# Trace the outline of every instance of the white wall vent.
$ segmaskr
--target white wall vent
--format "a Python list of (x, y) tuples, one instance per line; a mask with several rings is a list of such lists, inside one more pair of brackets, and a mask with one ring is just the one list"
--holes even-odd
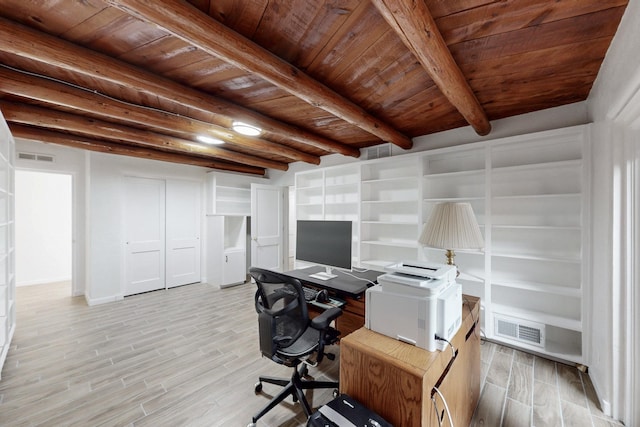
[(55, 160), (54, 156), (50, 155), (34, 153), (20, 152), (17, 153), (17, 155), (18, 159), (27, 160), (47, 162), (51, 163), (55, 162)]
[(368, 147), (361, 149), (361, 160), (370, 160), (380, 158), (388, 157), (392, 155), (392, 150), (391, 143), (387, 143), (385, 144), (381, 144), (376, 146)]
[(501, 315), (494, 315), (495, 324), (494, 334), (509, 339), (541, 347), (544, 347), (545, 343), (545, 325), (538, 323), (510, 317)]

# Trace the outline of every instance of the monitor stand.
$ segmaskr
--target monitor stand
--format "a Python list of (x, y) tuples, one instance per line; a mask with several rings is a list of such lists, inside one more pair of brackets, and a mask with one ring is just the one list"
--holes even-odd
[(309, 275), (309, 277), (321, 280), (329, 280), (333, 278), (337, 277), (337, 275), (332, 273), (332, 268), (330, 267), (325, 267), (325, 271), (323, 272), (319, 272), (312, 274)]

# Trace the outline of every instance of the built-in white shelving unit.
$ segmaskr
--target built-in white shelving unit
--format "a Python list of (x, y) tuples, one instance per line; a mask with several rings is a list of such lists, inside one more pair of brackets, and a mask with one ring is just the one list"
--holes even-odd
[(215, 172), (208, 172), (207, 177), (207, 242), (207, 280), (222, 287), (243, 283), (246, 281), (250, 259), (247, 230), (249, 228), (251, 211), (251, 184), (260, 182), (260, 179), (243, 175)]
[[(586, 344), (583, 332), (588, 329), (586, 290), (590, 284), (586, 273), (588, 266), (588, 169), (589, 161), (588, 126), (578, 126), (350, 164), (334, 170), (318, 169), (296, 174), (297, 219), (322, 219), (331, 217), (338, 209), (338, 217), (346, 213), (360, 224), (360, 266), (380, 270), (390, 263), (404, 259), (427, 259), (437, 262), (445, 262), (444, 250), (418, 247), (417, 238), (437, 202), (470, 202), (485, 239), (485, 249), (481, 251), (456, 251), (456, 260), (464, 293), (482, 298), (483, 331), (488, 338), (565, 360), (582, 363)], [(348, 182), (329, 182), (330, 174), (351, 176)], [(360, 173), (359, 193), (352, 177)], [(355, 208), (353, 202), (359, 196), (360, 209)]]
[(353, 222), (353, 232), (352, 263), (357, 266), (359, 262), (360, 210), (360, 164), (352, 164), (344, 166), (338, 166), (297, 173), (295, 179), (296, 220), (345, 220)]
[(251, 189), (249, 181), (242, 181), (237, 179), (232, 175), (228, 176), (211, 172), (208, 175), (207, 187), (208, 197), (207, 214), (243, 216), (250, 216), (251, 206)]
[(15, 205), (14, 190), (14, 179), (15, 173), (14, 169), (15, 143), (2, 116), (0, 114), (0, 372), (5, 361), (16, 326), (15, 269), (15, 238), (14, 209)]
[[(587, 146), (585, 127), (577, 127), (435, 151), (424, 155), (423, 217), (426, 222), (434, 205), (440, 202), (455, 201), (470, 202), (485, 238), (485, 251), (456, 251), (456, 262), (461, 272), (458, 282), (462, 284), (464, 293), (481, 297), (483, 302), (483, 324), (487, 337), (563, 359), (582, 362), (582, 332), (584, 328), (584, 242), (587, 231), (585, 225), (585, 188), (587, 181), (584, 161)], [(443, 250), (425, 248), (425, 255), (431, 260), (444, 260)]]
[(296, 182), (295, 186), (296, 190), (296, 218), (302, 220), (319, 220), (324, 219), (324, 174), (323, 170), (316, 170), (308, 172), (304, 172), (296, 174)]
[(417, 157), (404, 157), (372, 161), (362, 164), (361, 177), (361, 196), (361, 227), (362, 239), (360, 243), (361, 251), (361, 266), (366, 268), (381, 269), (390, 264), (405, 259), (416, 259), (418, 252), (417, 238), (419, 233), (420, 213), (420, 183), (416, 178), (419, 174), (419, 161)]
[[(471, 148), (457, 148), (446, 150), (441, 150), (423, 156), (423, 223), (427, 222), (435, 205), (445, 202), (463, 202), (470, 203), (483, 234), (485, 230), (486, 194), (486, 149), (482, 146)], [(457, 250), (455, 261), (461, 273), (457, 280), (461, 285), (465, 294), (479, 297), (486, 302), (486, 265), (484, 251), (465, 251)], [(444, 249), (424, 248), (424, 255), (428, 260), (442, 263), (446, 262)]]
[[(491, 310), (493, 319), (491, 331), (494, 337), (560, 358), (581, 362), (583, 351), (585, 267), (586, 213), (585, 204), (587, 180), (585, 160), (588, 156), (585, 127), (581, 127), (542, 134), (517, 143), (509, 141), (490, 145), (491, 204)], [(526, 332), (523, 338), (517, 336), (521, 327)]]

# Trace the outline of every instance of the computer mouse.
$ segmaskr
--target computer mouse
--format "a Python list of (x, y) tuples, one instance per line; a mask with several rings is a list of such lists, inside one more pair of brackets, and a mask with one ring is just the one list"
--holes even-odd
[(327, 290), (323, 289), (318, 292), (315, 299), (316, 299), (317, 302), (321, 303), (325, 303), (329, 301), (329, 298)]

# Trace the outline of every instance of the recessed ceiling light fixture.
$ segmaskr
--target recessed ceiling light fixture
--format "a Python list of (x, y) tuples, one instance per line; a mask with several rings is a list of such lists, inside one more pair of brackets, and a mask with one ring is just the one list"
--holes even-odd
[(242, 122), (235, 121), (232, 125), (233, 130), (241, 134), (249, 136), (256, 136), (261, 134), (262, 129), (253, 125)]
[(206, 144), (215, 145), (220, 145), (225, 143), (226, 142), (220, 139), (202, 135), (199, 135), (195, 138), (199, 141)]

